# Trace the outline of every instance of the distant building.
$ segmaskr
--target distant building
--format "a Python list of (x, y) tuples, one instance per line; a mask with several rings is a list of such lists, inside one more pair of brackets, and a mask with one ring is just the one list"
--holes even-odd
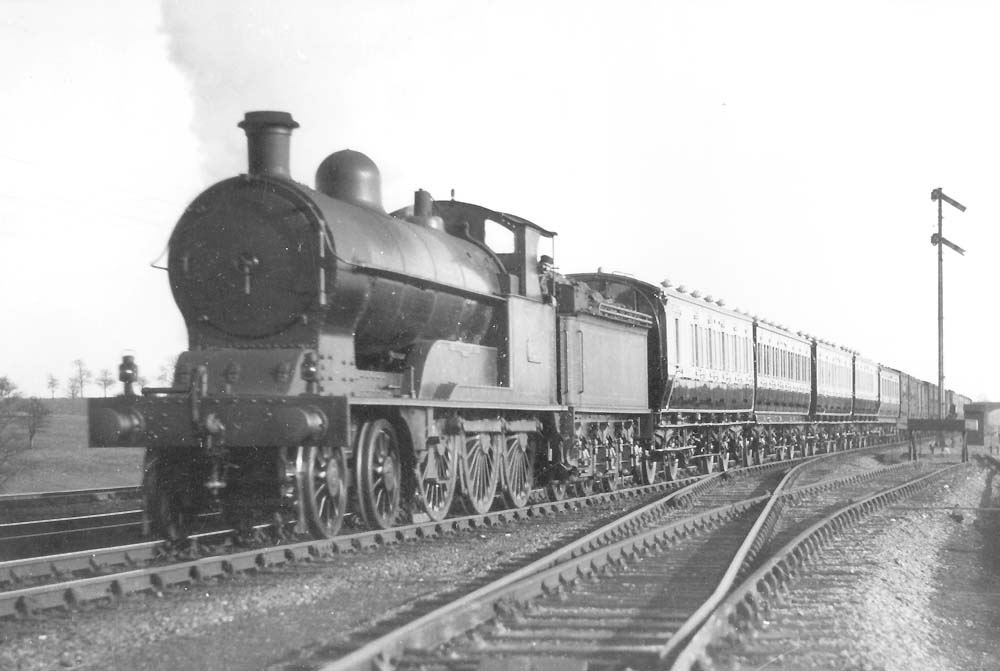
[(1000, 403), (994, 402), (978, 402), (966, 404), (964, 411), (969, 445), (973, 445), (993, 447), (1000, 446)]

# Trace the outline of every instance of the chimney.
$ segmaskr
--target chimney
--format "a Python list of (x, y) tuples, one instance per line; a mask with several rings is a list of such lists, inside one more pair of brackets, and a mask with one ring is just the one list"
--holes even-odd
[(246, 131), (248, 146), (249, 175), (254, 176), (267, 176), (290, 180), (289, 158), (290, 154), (290, 138), (292, 130), (300, 126), (289, 113), (276, 111), (255, 111), (246, 113), (243, 121), (237, 125)]

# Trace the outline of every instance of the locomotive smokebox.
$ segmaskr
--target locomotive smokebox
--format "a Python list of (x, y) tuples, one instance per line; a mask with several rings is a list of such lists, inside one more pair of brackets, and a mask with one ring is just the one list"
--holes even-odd
[(300, 126), (289, 113), (276, 111), (255, 111), (246, 113), (243, 121), (237, 125), (246, 131), (248, 143), (249, 174), (255, 176), (268, 176), (291, 180), (289, 164), (291, 131)]
[(373, 161), (363, 153), (351, 150), (342, 150), (329, 155), (319, 166), (316, 173), (316, 189), (327, 196), (384, 214), (381, 195), (381, 179), (379, 170)]

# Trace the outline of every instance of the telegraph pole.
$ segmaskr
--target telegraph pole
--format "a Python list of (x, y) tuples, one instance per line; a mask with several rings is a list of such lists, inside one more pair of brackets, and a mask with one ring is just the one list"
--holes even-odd
[(943, 343), (944, 333), (943, 298), (943, 246), (946, 245), (963, 256), (965, 250), (943, 237), (943, 202), (947, 202), (954, 207), (963, 212), (967, 210), (965, 206), (944, 194), (940, 187), (932, 191), (931, 197), (932, 201), (937, 201), (938, 209), (938, 226), (936, 235), (932, 235), (931, 243), (937, 245), (938, 267), (938, 384), (939, 390), (938, 419), (945, 419), (947, 412), (946, 404), (947, 402), (944, 381), (944, 347)]
[[(938, 382), (939, 392), (938, 419), (946, 418), (945, 401), (944, 370), (944, 347), (943, 343), (944, 333), (943, 292), (943, 245), (942, 241), (943, 219), (943, 200), (939, 197), (937, 201), (938, 208), (937, 251), (938, 291)], [(941, 193), (940, 187), (937, 192)]]

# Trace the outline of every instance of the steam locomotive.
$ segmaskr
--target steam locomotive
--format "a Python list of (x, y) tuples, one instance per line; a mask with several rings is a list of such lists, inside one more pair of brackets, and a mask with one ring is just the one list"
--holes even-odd
[(333, 153), (319, 165), (313, 189), (293, 181), (289, 173), (290, 135), (298, 125), (287, 112), (248, 112), (240, 125), (248, 139), (249, 173), (221, 181), (198, 196), (182, 215), (169, 240), (169, 282), (187, 328), (190, 348), (179, 356), (171, 387), (135, 389), (139, 370), (130, 355), (119, 366), (124, 396), (88, 401), (89, 437), (91, 447), (146, 447), (143, 482), (148, 517), (159, 534), (185, 536), (205, 511), (220, 510), (235, 524), (273, 518), (320, 538), (337, 534), (347, 514), (371, 527), (386, 528), (418, 515), (441, 520), (455, 508), (483, 513), (498, 503), (520, 508), (538, 488), (552, 498), (700, 472), (891, 440), (901, 419), (936, 413), (935, 387), (830, 343), (726, 307), (722, 302), (664, 281), (660, 286), (612, 273), (558, 274), (549, 252), (554, 233), (518, 216), (455, 200), (436, 201), (420, 189), (409, 207), (388, 214), (382, 207), (379, 170), (367, 156), (350, 150)]

